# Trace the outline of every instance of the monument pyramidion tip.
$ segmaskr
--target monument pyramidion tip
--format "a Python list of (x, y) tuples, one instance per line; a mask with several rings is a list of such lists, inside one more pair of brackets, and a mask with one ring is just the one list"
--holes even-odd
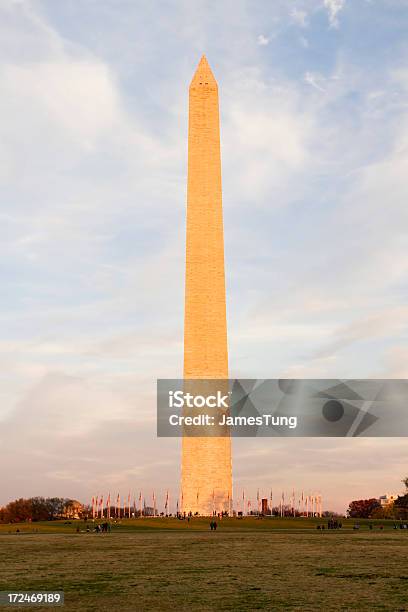
[(197, 67), (196, 71), (193, 76), (190, 87), (204, 86), (217, 86), (216, 80), (212, 72), (208, 62), (206, 56), (203, 54)]

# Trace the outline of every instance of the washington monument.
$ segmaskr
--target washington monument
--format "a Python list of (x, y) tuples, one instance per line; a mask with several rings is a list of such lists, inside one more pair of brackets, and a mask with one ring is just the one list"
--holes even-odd
[[(217, 84), (206, 58), (202, 56), (189, 88), (188, 168), (186, 256), (184, 343), (184, 379), (228, 379), (228, 362), (222, 200), (218, 89)], [(230, 509), (232, 501), (232, 483), (231, 438), (224, 432), (223, 437), (218, 437), (216, 431), (213, 437), (183, 437), (182, 444), (181, 511), (209, 515)]]

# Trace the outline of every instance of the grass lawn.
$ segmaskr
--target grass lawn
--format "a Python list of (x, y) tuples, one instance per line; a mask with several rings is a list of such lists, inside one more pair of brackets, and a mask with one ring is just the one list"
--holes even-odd
[[(125, 521), (109, 534), (75, 533), (76, 525), (52, 524), (53, 533), (27, 532), (9, 533), (3, 525), (0, 534), (0, 590), (65, 590), (65, 610), (148, 610), (303, 610), (408, 610), (408, 530), (394, 530), (388, 526), (382, 531), (365, 528), (355, 533), (348, 527), (340, 531), (318, 531), (314, 528), (293, 528), (265, 527), (272, 521), (251, 519), (241, 521), (221, 520), (218, 532), (210, 532), (207, 521), (196, 519), (187, 527), (172, 519), (143, 519), (139, 521)], [(44, 610), (48, 608), (32, 607), (27, 609)]]
[[(217, 520), (219, 527), (223, 531), (240, 531), (315, 530), (318, 524), (327, 524), (327, 519), (311, 518), (291, 518), (267, 517), (260, 519), (253, 517), (246, 517), (242, 519), (236, 518)], [(192, 518), (189, 523), (185, 520), (181, 521), (174, 518), (158, 517), (145, 517), (141, 519), (129, 519), (111, 520), (112, 529), (115, 533), (124, 532), (168, 530), (187, 531), (208, 531), (210, 518)], [(47, 521), (31, 523), (9, 524), (0, 524), (0, 533), (14, 533), (18, 528), (21, 532), (38, 533), (75, 533), (77, 528), (84, 531), (87, 525), (93, 528), (92, 520), (86, 522), (73, 520), (71, 521)], [(346, 531), (351, 530), (356, 523), (360, 524), (361, 528), (367, 530), (367, 526), (370, 522), (376, 531), (382, 524), (387, 531), (393, 528), (394, 524), (393, 520), (341, 519), (343, 525), (342, 530)], [(105, 519), (95, 520), (95, 524), (102, 523)]]

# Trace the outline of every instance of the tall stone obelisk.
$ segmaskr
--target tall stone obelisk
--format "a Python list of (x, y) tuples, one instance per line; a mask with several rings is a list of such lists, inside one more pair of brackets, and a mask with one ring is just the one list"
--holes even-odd
[[(228, 379), (228, 363), (222, 201), (218, 89), (217, 84), (204, 54), (191, 81), (189, 93), (188, 174), (185, 299), (184, 356), (184, 379)], [(182, 511), (207, 515), (229, 509), (232, 499), (231, 438), (224, 433), (224, 437), (182, 437), (182, 470), (181, 487)]]

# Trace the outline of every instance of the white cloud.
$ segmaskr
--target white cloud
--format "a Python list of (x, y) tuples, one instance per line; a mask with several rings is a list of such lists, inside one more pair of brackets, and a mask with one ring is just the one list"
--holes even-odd
[(307, 13), (306, 11), (295, 8), (293, 8), (290, 13), (290, 15), (294, 23), (304, 28), (307, 27), (308, 23), (307, 17)]
[(306, 72), (304, 76), (304, 81), (319, 91), (323, 92), (323, 94), (326, 90), (322, 87), (320, 83), (324, 82), (324, 78), (319, 74), (314, 73), (310, 72)]
[(339, 24), (338, 15), (343, 9), (345, 5), (345, 0), (324, 0), (324, 6), (326, 9), (328, 14), (329, 26), (332, 28), (338, 28)]
[[(234, 80), (226, 84), (223, 105), (223, 128), (222, 133), (223, 143), (225, 196), (230, 201), (250, 201), (252, 206), (262, 207), (281, 206), (283, 195), (288, 193), (288, 183), (298, 172), (303, 173), (308, 162), (308, 140), (313, 131), (314, 116), (310, 109), (304, 105), (299, 92), (292, 84), (283, 80), (278, 84), (264, 81), (259, 74), (244, 71), (234, 76)], [(276, 193), (272, 203), (268, 197), (271, 191)], [(294, 186), (292, 193), (294, 198), (297, 191)]]
[(299, 40), (300, 40), (300, 44), (305, 48), (309, 48), (309, 42), (307, 38), (303, 36), (301, 36)]
[(381, 312), (377, 312), (375, 315), (367, 316), (367, 315), (336, 331), (332, 340), (328, 344), (318, 351), (316, 356), (318, 359), (332, 356), (336, 352), (357, 342), (364, 340), (388, 337), (401, 334), (407, 327), (408, 321), (408, 307), (394, 307)]
[(257, 39), (258, 45), (263, 46), (267, 46), (269, 43), (269, 38), (266, 37), (262, 34), (260, 34)]

